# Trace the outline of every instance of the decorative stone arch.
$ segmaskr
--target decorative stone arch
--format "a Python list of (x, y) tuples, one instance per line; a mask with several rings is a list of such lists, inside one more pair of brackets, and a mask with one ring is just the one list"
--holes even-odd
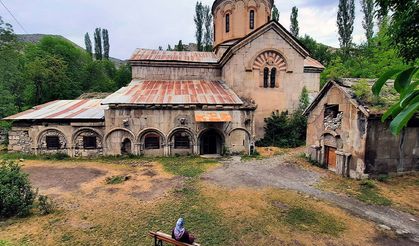
[[(68, 154), (68, 145), (69, 143), (65, 135), (60, 129), (56, 128), (47, 128), (40, 132), (37, 137), (37, 144), (36, 149), (37, 147), (37, 153), (45, 154), (46, 153), (64, 153)], [(47, 146), (47, 140), (46, 140), (48, 136), (57, 137), (58, 137), (59, 143), (59, 145), (57, 149), (48, 149)]]
[[(165, 134), (160, 130), (156, 128), (146, 128), (139, 132), (136, 143), (139, 145), (139, 152), (147, 156), (162, 156), (166, 154), (166, 150), (167, 142)], [(145, 137), (149, 134), (153, 134), (153, 133), (159, 136), (160, 137), (159, 142), (159, 148), (157, 149), (147, 149), (145, 146)]]
[[(73, 154), (75, 157), (82, 156), (87, 156), (102, 155), (103, 153), (103, 136), (102, 132), (101, 132), (96, 129), (88, 127), (85, 127), (78, 129), (73, 133), (72, 138), (73, 150)], [(84, 137), (95, 137), (96, 139), (96, 147), (87, 149), (85, 148)]]
[(251, 151), (251, 146), (254, 146), (253, 145), (250, 132), (246, 129), (241, 127), (237, 128), (235, 128), (228, 132), (228, 144), (229, 149), (232, 154), (249, 154)]
[[(177, 127), (172, 130), (168, 135), (167, 140), (167, 144), (169, 147), (169, 155), (179, 154), (180, 155), (196, 154), (197, 152), (197, 147), (196, 149), (198, 139), (196, 133), (191, 130), (191, 129), (183, 127)], [(178, 133), (186, 133), (189, 137), (189, 148), (176, 148), (175, 143), (175, 135)]]
[[(208, 128), (201, 130), (198, 134), (198, 150), (200, 154), (223, 154), (223, 150), (225, 146), (226, 138), (227, 138), (225, 134), (220, 129), (214, 128), (210, 127), (212, 128)], [(214, 136), (215, 134), (215, 143), (208, 143), (207, 139), (211, 136), (209, 135)], [(212, 150), (208, 151), (204, 148), (207, 148), (208, 146), (208, 150)], [(216, 151), (212, 151), (215, 148)]]
[[(123, 128), (114, 128), (107, 133), (104, 138), (104, 144), (106, 151), (104, 152), (108, 155), (121, 155), (123, 151), (124, 143), (128, 140), (129, 140), (131, 144), (130, 149), (125, 151), (132, 154), (136, 154), (136, 150), (134, 146), (135, 141), (135, 136), (133, 132), (127, 129)], [(119, 132), (120, 136), (116, 136), (112, 138), (112, 135)]]
[(252, 62), (248, 65), (254, 70), (263, 70), (263, 68), (267, 66), (270, 67), (275, 67), (280, 71), (287, 71), (288, 66), (286, 58), (284, 57), (282, 53), (276, 50), (270, 49), (268, 49), (261, 52), (250, 61)]

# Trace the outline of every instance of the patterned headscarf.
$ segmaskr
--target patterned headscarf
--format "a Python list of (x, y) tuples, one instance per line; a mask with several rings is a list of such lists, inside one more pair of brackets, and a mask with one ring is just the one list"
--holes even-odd
[(184, 221), (183, 218), (179, 218), (176, 224), (176, 226), (174, 230), (174, 235), (176, 240), (180, 240), (182, 237), (185, 231), (184, 225)]

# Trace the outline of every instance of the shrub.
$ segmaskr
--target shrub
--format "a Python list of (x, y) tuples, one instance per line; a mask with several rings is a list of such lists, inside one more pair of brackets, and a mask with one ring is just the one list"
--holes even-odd
[(361, 181), (360, 185), (363, 187), (372, 189), (376, 187), (376, 186), (373, 180), (367, 179), (362, 181)]
[(106, 184), (119, 184), (124, 182), (128, 180), (129, 180), (130, 177), (128, 176), (110, 176), (112, 177), (107, 177), (106, 180)]
[(41, 215), (45, 215), (50, 214), (53, 212), (54, 208), (53, 203), (49, 197), (45, 195), (39, 195), (38, 198), (38, 208)]
[(20, 165), (13, 161), (0, 161), (0, 217), (7, 218), (14, 216), (25, 216), (29, 214), (33, 204), (36, 195), (33, 191), (31, 187), (30, 183), (28, 179), (28, 175), (24, 173), (21, 169)]

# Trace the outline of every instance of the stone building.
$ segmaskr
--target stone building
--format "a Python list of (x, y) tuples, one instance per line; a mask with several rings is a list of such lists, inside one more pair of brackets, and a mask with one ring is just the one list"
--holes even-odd
[(419, 170), (419, 118), (414, 118), (399, 136), (393, 136), (389, 129), (389, 122), (381, 123), (381, 117), (385, 110), (397, 97), (389, 86), (384, 87), (384, 95), (380, 98), (374, 98), (370, 93), (373, 80), (344, 79), (338, 82), (333, 80), (324, 87), (318, 96), (305, 112), (308, 117), (307, 140), (309, 154), (312, 159), (327, 166), (331, 170), (345, 177), (362, 178), (383, 174), (400, 173)]
[(215, 0), (212, 10), (214, 18), (214, 52), (184, 52), (137, 49), (129, 60), (132, 67), (132, 83), (102, 100), (56, 101), (7, 118), (15, 121), (10, 136), (9, 150), (36, 153), (64, 152), (72, 156), (133, 154), (155, 155), (197, 154), (248, 153), (253, 149), (255, 140), (263, 137), (264, 118), (269, 117), (273, 111), (294, 110), (298, 105), (298, 99), (305, 86), (313, 99), (319, 92), (320, 74), (324, 68), (320, 63), (309, 56), (309, 51), (280, 24), (274, 21), (269, 21), (274, 0)]

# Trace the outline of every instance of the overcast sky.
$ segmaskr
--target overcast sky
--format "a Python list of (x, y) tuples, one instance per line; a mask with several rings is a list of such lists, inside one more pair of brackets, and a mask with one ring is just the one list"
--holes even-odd
[[(193, 20), (195, 0), (64, 0), (1, 0), (8, 7), (29, 34), (37, 33), (46, 34), (57, 34), (65, 37), (84, 47), (84, 36), (86, 32), (92, 33), (96, 27), (108, 28), (110, 34), (111, 56), (122, 59), (127, 59), (136, 48), (157, 48), (162, 45), (165, 49), (168, 44), (176, 44), (181, 38), (184, 43), (195, 42)], [(297, 6), (299, 10), (300, 34), (307, 34), (313, 37), (318, 41), (335, 47), (339, 46), (336, 23), (336, 17), (338, 0), (276, 0), (275, 2), (280, 12), (280, 23), (289, 29), (289, 19), (292, 6)], [(359, 0), (355, 0), (357, 5), (354, 35), (354, 41), (358, 43), (364, 40), (364, 32), (361, 25), (362, 17)], [(16, 33), (25, 33), (22, 29), (5, 9), (0, 4), (0, 14), (6, 22), (13, 24)], [(211, 5), (214, 0), (201, 0), (205, 4)]]

